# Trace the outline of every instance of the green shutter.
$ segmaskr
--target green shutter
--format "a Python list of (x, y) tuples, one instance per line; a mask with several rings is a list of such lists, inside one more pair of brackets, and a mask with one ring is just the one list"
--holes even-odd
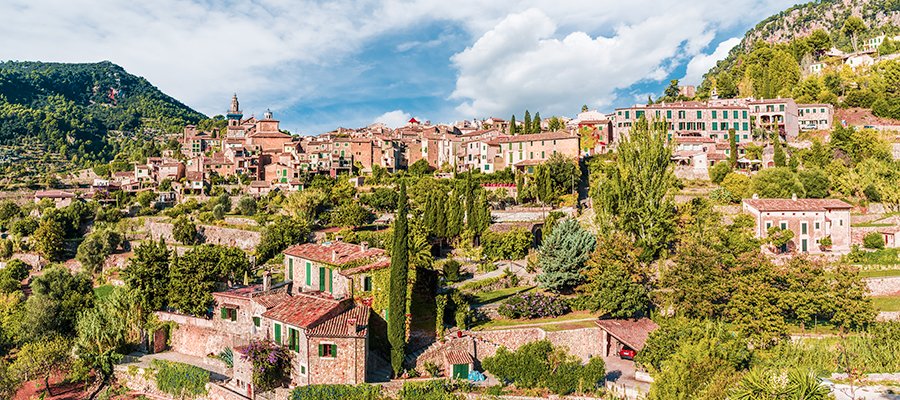
[(231, 321), (236, 321), (236, 319), (237, 309), (230, 309), (229, 312), (231, 317)]
[(321, 357), (323, 356), (324, 352), (324, 346), (321, 344), (319, 344), (318, 347), (318, 356)]
[(289, 257), (288, 259), (289, 263), (288, 276), (288, 280), (293, 280), (293, 258)]
[(223, 319), (227, 319), (228, 317), (228, 315), (227, 308), (223, 307), (222, 306), (220, 310), (221, 314), (221, 318)]
[(320, 291), (324, 292), (326, 287), (325, 284), (325, 267), (319, 267), (319, 291)]
[(311, 263), (307, 261), (306, 264), (306, 286), (311, 286)]
[(333, 293), (333, 269), (329, 268), (328, 271), (328, 291), (329, 293)]
[(253, 317), (253, 322), (255, 327), (260, 327), (260, 317)]
[(333, 344), (330, 346), (331, 350), (331, 357), (336, 357), (337, 355), (337, 345), (335, 344)]
[(274, 333), (275, 343), (280, 345), (281, 343), (282, 345), (281, 336), (281, 324), (276, 323), (274, 326)]

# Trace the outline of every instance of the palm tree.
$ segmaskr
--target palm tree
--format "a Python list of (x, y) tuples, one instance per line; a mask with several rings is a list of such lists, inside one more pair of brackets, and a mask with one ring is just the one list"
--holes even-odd
[(728, 398), (732, 400), (775, 400), (779, 399), (792, 400), (824, 400), (829, 398), (830, 390), (821, 384), (821, 381), (812, 370), (801, 368), (793, 368), (786, 371), (771, 370), (759, 368), (753, 368), (745, 375), (734, 389), (730, 391)]
[(431, 244), (428, 240), (427, 236), (420, 232), (417, 232), (410, 236), (408, 251), (410, 265), (421, 268), (430, 268), (433, 262), (433, 258), (431, 254)]

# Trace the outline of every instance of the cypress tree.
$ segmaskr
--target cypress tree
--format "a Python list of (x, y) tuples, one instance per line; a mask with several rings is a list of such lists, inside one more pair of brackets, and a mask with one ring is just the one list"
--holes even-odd
[(774, 144), (774, 149), (773, 160), (776, 167), (783, 167), (787, 165), (786, 160), (786, 156), (784, 150), (780, 141), (779, 135), (777, 132), (773, 134)]
[(528, 134), (532, 133), (532, 123), (530, 113), (527, 109), (525, 112), (523, 124), (523, 132), (524, 134)]
[(729, 161), (732, 168), (737, 168), (738, 151), (737, 140), (736, 135), (737, 135), (734, 129), (729, 129), (729, 140), (730, 150)]
[(457, 189), (450, 194), (447, 204), (446, 202), (447, 210), (447, 238), (453, 238), (458, 236), (461, 234), (463, 225), (463, 218), (462, 199)]
[(446, 210), (447, 195), (443, 188), (440, 188), (435, 195), (435, 199), (434, 203), (435, 211), (434, 229), (435, 235), (439, 238), (444, 239), (448, 237), (448, 220)]
[(405, 182), (401, 181), (399, 191), (398, 206), (394, 226), (393, 246), (391, 255), (388, 321), (388, 339), (390, 344), (391, 360), (391, 365), (395, 376), (399, 376), (403, 369), (403, 362), (405, 357), (407, 284), (408, 264), (408, 243), (407, 198)]
[(533, 121), (532, 120), (533, 125), (532, 129), (532, 133), (541, 133), (542, 130), (541, 125), (541, 120), (539, 112), (536, 112)]
[(471, 183), (471, 175), (469, 175), (464, 182), (465, 188), (464, 190), (465, 194), (465, 220), (467, 228), (472, 229), (474, 225), (474, 213), (475, 207), (474, 188)]
[(517, 133), (517, 129), (516, 124), (515, 115), (512, 115), (512, 116), (509, 123), (509, 135), (516, 135)]

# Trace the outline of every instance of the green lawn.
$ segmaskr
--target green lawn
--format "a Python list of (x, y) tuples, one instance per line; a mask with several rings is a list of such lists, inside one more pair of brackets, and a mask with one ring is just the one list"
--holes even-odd
[(537, 324), (547, 324), (537, 326), (549, 331), (556, 330), (570, 326), (576, 327), (595, 326), (593, 321), (573, 322), (572, 321), (591, 318), (595, 320), (598, 316), (594, 313), (587, 311), (577, 311), (555, 318), (521, 319), (496, 319), (488, 321), (473, 328), (475, 330), (489, 330), (509, 328), (513, 328), (519, 326), (527, 326)]
[(846, 256), (848, 261), (854, 264), (867, 265), (896, 265), (900, 264), (900, 248), (891, 248), (887, 249), (881, 249), (873, 251), (864, 251), (852, 252)]
[(106, 284), (108, 285), (104, 285), (97, 287), (95, 287), (94, 290), (95, 295), (98, 299), (102, 299), (106, 297), (113, 291), (114, 287), (115, 286), (111, 285)]
[(880, 296), (872, 298), (874, 307), (879, 311), (889, 311), (887, 312), (896, 311), (900, 311), (900, 296)]
[(513, 295), (531, 290), (535, 286), (517, 286), (519, 287), (505, 288), (487, 292), (477, 293), (474, 300), (476, 304), (484, 304), (493, 303), (507, 298)]
[(872, 270), (866, 270), (860, 271), (860, 276), (864, 278), (874, 278), (889, 277), (900, 276), (900, 269), (884, 269), (882, 270), (874, 269)]

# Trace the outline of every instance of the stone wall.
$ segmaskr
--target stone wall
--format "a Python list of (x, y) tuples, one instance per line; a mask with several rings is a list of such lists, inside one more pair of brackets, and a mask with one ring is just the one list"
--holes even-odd
[(157, 312), (157, 315), (161, 321), (172, 321), (177, 323), (178, 327), (171, 332), (169, 342), (171, 349), (176, 352), (200, 357), (204, 357), (210, 354), (217, 354), (226, 348), (231, 348), (249, 344), (248, 340), (238, 335), (223, 333), (214, 329), (214, 321), (205, 319), (171, 313)]
[(900, 294), (900, 277), (887, 277), (883, 278), (872, 278), (865, 280), (871, 295), (876, 296), (895, 295)]
[[(204, 239), (204, 243), (236, 247), (246, 251), (253, 250), (259, 245), (261, 238), (260, 232), (209, 225), (198, 225), (198, 231)], [(167, 242), (175, 242), (172, 233), (172, 224), (160, 222), (148, 219), (145, 223), (145, 227), (149, 237), (155, 240), (162, 238)]]
[(472, 337), (475, 338), (475, 345), (478, 359), (482, 360), (495, 354), (497, 349), (501, 346), (514, 350), (530, 342), (547, 339), (555, 346), (565, 347), (569, 353), (581, 358), (585, 362), (593, 356), (602, 355), (601, 330), (593, 327), (578, 329), (549, 332), (539, 328), (528, 328), (486, 331), (471, 332)]
[[(151, 396), (155, 398), (170, 399), (175, 399), (174, 397), (157, 389), (155, 377), (152, 371), (141, 367), (135, 367), (117, 366), (114, 371), (114, 375), (117, 382), (133, 391)], [(217, 383), (209, 382), (206, 385), (207, 394), (194, 399), (195, 400), (247, 400), (248, 398)]]

